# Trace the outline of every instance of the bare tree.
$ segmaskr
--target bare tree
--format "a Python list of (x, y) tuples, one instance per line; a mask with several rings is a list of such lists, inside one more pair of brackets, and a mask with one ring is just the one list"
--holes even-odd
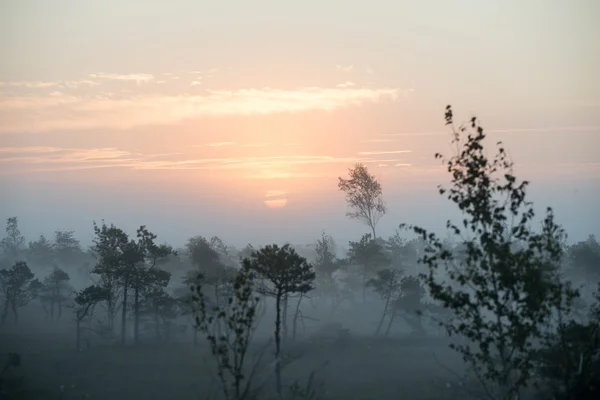
[(353, 209), (346, 214), (349, 218), (358, 220), (364, 223), (372, 229), (373, 237), (376, 240), (376, 231), (375, 227), (380, 219), (387, 211), (382, 198), (382, 189), (380, 183), (368, 171), (366, 166), (358, 162), (353, 169), (349, 169), (349, 179), (344, 179), (339, 176), (338, 188), (345, 193), (347, 205)]

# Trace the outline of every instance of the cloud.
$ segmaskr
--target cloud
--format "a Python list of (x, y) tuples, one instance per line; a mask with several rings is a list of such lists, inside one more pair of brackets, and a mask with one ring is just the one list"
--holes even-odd
[(214, 142), (216, 143), (211, 143), (207, 145), (210, 147), (217, 147), (230, 146), (235, 144), (235, 142)]
[[(340, 88), (304, 87), (293, 90), (271, 89), (207, 90), (202, 94), (161, 95), (155, 94), (132, 95), (120, 92), (116, 94), (108, 92), (77, 94), (59, 92), (54, 95), (25, 93), (19, 94), (0, 94), (0, 118), (3, 122), (0, 131), (7, 132), (39, 132), (43, 131), (100, 128), (127, 129), (138, 126), (169, 124), (192, 118), (235, 115), (245, 116), (254, 115), (267, 115), (281, 113), (298, 113), (317, 110), (328, 111), (384, 101), (394, 101), (398, 99), (399, 88), (368, 88), (362, 87)], [(132, 80), (143, 79), (143, 73), (130, 75), (108, 75), (116, 79)]]
[(411, 150), (396, 150), (392, 151), (366, 151), (358, 152), (359, 155), (376, 155), (393, 154), (397, 154), (410, 153), (413, 151)]
[(254, 143), (244, 144), (243, 147), (266, 147), (270, 145), (270, 143), (266, 143), (267, 142), (263, 143)]
[(0, 87), (16, 87), (37, 88), (46, 88), (58, 86), (60, 82), (53, 82), (33, 81), (12, 81), (8, 82), (0, 82)]
[(140, 73), (132, 74), (123, 74), (101, 73), (97, 73), (93, 74), (89, 74), (90, 78), (107, 80), (128, 81), (135, 81), (138, 85), (141, 83), (145, 83), (155, 80), (154, 76), (151, 74)]
[(201, 85), (201, 82), (197, 80), (191, 82), (191, 86), (196, 86)]
[[(325, 164), (351, 164), (357, 162), (374, 163), (401, 162), (401, 160), (383, 160), (368, 158), (340, 157), (317, 155), (306, 155), (251, 157), (199, 158), (190, 156), (185, 156), (180, 153), (154, 154), (147, 154), (112, 148), (100, 148), (92, 149), (31, 146), (27, 147), (10, 147), (0, 148), (0, 164), (4, 173), (54, 171), (77, 170), (114, 167), (138, 170), (221, 170), (226, 171), (243, 170), (250, 178), (269, 179), (292, 177), (307, 177), (313, 175), (304, 171), (293, 170), (292, 168), (301, 166)], [(172, 159), (172, 155), (180, 155), (177, 160)]]
[(346, 82), (345, 83), (336, 85), (336, 87), (344, 88), (347, 87), (352, 87), (356, 85), (352, 82), (348, 81)]
[(400, 140), (394, 139), (370, 139), (366, 140), (362, 140), (358, 142), (360, 143), (386, 143), (397, 142)]
[(351, 72), (354, 70), (354, 66), (352, 65), (346, 65), (348, 66), (342, 65), (336, 65), (336, 69), (339, 71), (341, 71), (347, 73)]
[[(485, 129), (485, 132), (490, 133), (528, 133), (551, 132), (561, 132), (565, 133), (574, 132), (595, 132), (600, 131), (600, 126), (565, 126), (563, 127), (530, 128), (517, 128), (495, 129)], [(451, 132), (449, 129), (448, 131), (426, 132), (413, 132), (399, 133), (381, 134), (380, 136), (394, 137), (413, 136), (450, 136)], [(374, 142), (378, 141), (378, 138), (371, 141)], [(389, 139), (384, 139), (381, 141), (386, 141)], [(363, 142), (369, 142), (368, 140)]]
[(0, 82), (0, 88), (16, 88), (39, 89), (53, 88), (57, 87), (73, 89), (77, 88), (81, 86), (95, 86), (100, 84), (91, 80), (67, 80), (65, 81), (18, 81)]

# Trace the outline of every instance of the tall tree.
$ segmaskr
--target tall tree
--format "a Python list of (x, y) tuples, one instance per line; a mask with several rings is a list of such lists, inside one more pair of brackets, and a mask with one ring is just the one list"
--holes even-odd
[[(56, 315), (56, 320), (61, 319), (63, 306), (70, 297), (73, 291), (72, 287), (68, 284), (70, 277), (64, 270), (55, 267), (51, 274), (44, 279), (40, 295), (42, 302), (50, 308), (46, 310), (51, 320), (54, 320)], [(55, 308), (57, 312), (55, 315)]]
[(167, 245), (157, 245), (155, 242), (157, 236), (149, 231), (145, 226), (141, 226), (137, 231), (137, 249), (139, 260), (134, 266), (132, 285), (134, 292), (134, 343), (139, 344), (139, 328), (141, 309), (141, 296), (146, 292), (157, 287), (166, 287), (170, 279), (170, 273), (166, 273), (155, 268), (159, 262), (165, 259), (168, 255), (173, 254), (173, 249)]
[(227, 295), (228, 289), (235, 273), (235, 269), (225, 264), (223, 256), (219, 252), (218, 248), (223, 251), (220, 240), (214, 239), (210, 241), (201, 236), (197, 236), (189, 239), (187, 246), (188, 255), (195, 268), (193, 271), (189, 271), (188, 275), (184, 278), (184, 283), (189, 286), (196, 284), (198, 280), (202, 280), (202, 287), (204, 291), (212, 287), (212, 300), (218, 305), (222, 297)]
[(372, 287), (375, 292), (380, 295), (384, 303), (384, 309), (376, 330), (375, 335), (379, 335), (390, 305), (395, 299), (400, 289), (402, 271), (389, 269), (384, 269), (377, 272), (377, 276), (367, 281), (367, 285)]
[[(457, 263), (453, 253), (436, 235), (418, 227), (412, 229), (428, 243), (421, 261), (428, 266), (428, 272), (423, 275), (431, 296), (452, 311), (452, 316), (444, 325), (448, 333), (465, 337), (470, 343), (455, 344), (451, 346), (460, 353), (484, 386), (490, 398), (508, 400), (519, 398), (519, 392), (531, 382), (534, 363), (535, 348), (556, 313), (568, 311), (569, 301), (576, 294), (562, 283), (557, 270), (563, 256), (562, 243), (564, 232), (554, 221), (552, 210), (548, 208), (540, 233), (532, 231), (530, 227), (534, 214), (533, 203), (526, 201), (527, 182), (518, 183), (504, 148), (499, 144), (495, 157), (489, 159), (484, 149), (485, 134), (475, 117), (469, 123), (471, 130), (463, 141), (467, 127), (453, 128), (453, 141), (458, 153), (444, 162), (452, 178), (450, 189), (439, 188), (440, 194), (445, 195), (462, 211), (464, 217), (460, 224), (446, 223), (449, 229), (465, 247), (465, 257)], [(447, 124), (453, 126), (452, 109), (448, 105), (445, 116)], [(436, 270), (443, 266), (447, 274), (447, 279), (440, 278)]]
[(362, 293), (363, 303), (366, 303), (366, 294), (367, 282), (370, 276), (376, 273), (377, 270), (382, 268), (389, 264), (390, 260), (385, 253), (383, 247), (376, 241), (372, 238), (371, 234), (364, 234), (359, 242), (350, 242), (349, 244), (350, 248), (348, 252), (348, 257), (351, 262), (360, 266), (361, 270), (362, 286)]
[(126, 329), (129, 289), (133, 284), (136, 274), (136, 266), (145, 260), (145, 256), (144, 252), (140, 250), (139, 244), (129, 238), (129, 236), (122, 230), (113, 225), (108, 226), (103, 222), (100, 227), (94, 222), (94, 228), (95, 236), (93, 249), (97, 257), (97, 263), (92, 272), (101, 276), (105, 276), (107, 280), (117, 283), (122, 289), (121, 326), (121, 343), (126, 344)]
[(247, 269), (239, 270), (233, 280), (233, 289), (226, 301), (219, 305), (214, 305), (205, 295), (200, 285), (193, 287), (193, 307), (197, 328), (207, 339), (213, 356), (217, 362), (216, 369), (224, 399), (231, 400), (242, 400), (256, 398), (254, 377), (257, 370), (258, 362), (251, 371), (247, 372), (248, 356), (249, 348), (258, 323), (260, 299), (254, 292), (254, 272)]
[(260, 291), (275, 298), (276, 306), (275, 333), (274, 333), (276, 349), (275, 353), (276, 359), (276, 367), (277, 393), (280, 398), (282, 388), (281, 379), (281, 344), (282, 302), (289, 294), (300, 293), (306, 293), (314, 288), (315, 273), (313, 267), (289, 245), (279, 246), (275, 244), (266, 246), (252, 253), (250, 257), (243, 260), (243, 269), (266, 279), (267, 283), (259, 286)]
[(316, 258), (314, 263), (314, 267), (317, 279), (323, 283), (332, 284), (333, 278), (333, 273), (339, 269), (340, 265), (336, 256), (336, 244), (332, 237), (323, 232), (322, 233), (321, 238), (317, 242), (315, 248)]
[(50, 267), (54, 266), (55, 262), (55, 256), (54, 247), (52, 243), (42, 234), (38, 239), (39, 240), (29, 242), (28, 254), (27, 257), (28, 261), (34, 265), (46, 267)]
[(81, 248), (79, 240), (75, 238), (75, 234), (74, 231), (55, 231), (54, 248), (56, 260), (61, 266), (70, 265), (77, 265), (83, 258), (84, 254)]
[(347, 205), (353, 210), (346, 213), (349, 218), (358, 220), (364, 223), (372, 229), (373, 237), (376, 240), (376, 226), (380, 219), (388, 211), (382, 199), (382, 189), (380, 184), (373, 175), (369, 173), (366, 166), (358, 162), (354, 168), (349, 169), (349, 179), (344, 179), (339, 176), (338, 189), (345, 193)]
[(105, 288), (96, 285), (92, 285), (76, 293), (74, 300), (76, 327), (76, 350), (80, 352), (81, 334), (82, 330), (81, 325), (84, 320), (92, 317), (95, 306), (100, 302), (106, 299), (109, 294)]
[(22, 251), (25, 244), (25, 237), (21, 235), (19, 228), (18, 217), (11, 217), (7, 219), (5, 231), (7, 236), (0, 241), (0, 245), (2, 249), (3, 256), (10, 265), (16, 261), (21, 261)]
[(4, 324), (10, 308), (13, 313), (15, 322), (18, 322), (18, 309), (28, 304), (34, 298), (41, 287), (41, 283), (35, 277), (33, 273), (25, 262), (18, 261), (9, 269), (0, 270), (0, 290), (4, 299), (4, 307), (0, 319), (0, 324)]

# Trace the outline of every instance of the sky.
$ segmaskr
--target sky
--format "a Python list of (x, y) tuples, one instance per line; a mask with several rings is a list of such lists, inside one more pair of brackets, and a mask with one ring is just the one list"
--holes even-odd
[(488, 133), (489, 147), (501, 139), (515, 162), (517, 177), (531, 181), (530, 195), (540, 213), (550, 205), (574, 242), (600, 232), (600, 75), (600, 3), (594, 0), (454, 0), (291, 1), (197, 0), (0, 0), (0, 205), (0, 219), (18, 215), (22, 231), (29, 239), (58, 230), (75, 230), (83, 244), (92, 241), (92, 221), (106, 220), (131, 232), (144, 223), (164, 240), (179, 245), (192, 235), (218, 236), (230, 244), (311, 243), (325, 230), (342, 243), (359, 238), (370, 229), (345, 217), (346, 207), (336, 182), (355, 162), (363, 162), (381, 183), (389, 212), (377, 227), (381, 236), (391, 235), (400, 223), (418, 224), (441, 233), (447, 218), (458, 217), (451, 203), (438, 195), (436, 186), (447, 181), (447, 173), (433, 157), (436, 152), (451, 155), (449, 130), (444, 125), (444, 106), (451, 104), (459, 122), (477, 116)]

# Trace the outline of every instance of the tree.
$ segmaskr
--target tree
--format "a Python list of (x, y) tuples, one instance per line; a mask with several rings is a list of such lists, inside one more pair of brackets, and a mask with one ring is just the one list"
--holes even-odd
[(134, 264), (133, 278), (132, 283), (134, 294), (134, 343), (139, 344), (139, 329), (141, 297), (144, 291), (152, 290), (158, 287), (162, 288), (166, 287), (170, 279), (171, 274), (164, 271), (159, 271), (155, 268), (158, 262), (173, 253), (173, 249), (167, 245), (155, 245), (156, 235), (147, 230), (146, 226), (141, 226), (137, 231), (137, 255), (139, 262)]
[(334, 276), (335, 272), (342, 268), (343, 260), (338, 259), (336, 255), (336, 244), (332, 237), (324, 232), (322, 232), (322, 236), (317, 242), (315, 247), (316, 257), (314, 264), (315, 274), (316, 272), (317, 289), (321, 295), (326, 294), (331, 295), (331, 314), (338, 307), (342, 300), (338, 286)]
[(390, 304), (396, 297), (400, 288), (400, 280), (402, 273), (400, 270), (384, 269), (377, 272), (377, 277), (367, 281), (367, 286), (371, 286), (375, 292), (380, 295), (385, 304), (384, 309), (376, 330), (375, 335), (379, 334), (386, 316), (388, 313), (388, 309)]
[(354, 168), (349, 169), (349, 179), (344, 179), (339, 176), (338, 189), (345, 193), (347, 205), (354, 211), (347, 212), (347, 216), (352, 219), (356, 219), (364, 223), (372, 229), (373, 237), (376, 240), (376, 226), (381, 217), (388, 211), (382, 199), (382, 189), (380, 183), (368, 171), (365, 165), (357, 163)]
[(385, 335), (389, 334), (392, 325), (398, 312), (402, 312), (403, 319), (410, 325), (413, 330), (412, 334), (423, 336), (425, 333), (421, 321), (422, 310), (423, 308), (422, 300), (425, 294), (425, 290), (420, 279), (416, 276), (409, 275), (404, 277), (400, 280), (399, 293), (393, 301), (391, 316), (389, 320)]
[(101, 276), (105, 276), (107, 281), (113, 282), (121, 287), (122, 293), (121, 324), (121, 343), (125, 345), (126, 339), (126, 329), (128, 298), (128, 289), (132, 286), (136, 271), (136, 265), (144, 261), (144, 254), (140, 249), (138, 244), (134, 240), (130, 240), (127, 234), (122, 230), (112, 225), (108, 226), (103, 222), (102, 227), (94, 223), (94, 228), (95, 236), (93, 250), (98, 257), (96, 266), (94, 268), (93, 272)]
[[(421, 260), (429, 269), (422, 276), (432, 297), (452, 311), (452, 316), (444, 325), (448, 333), (466, 338), (470, 342), (451, 345), (471, 366), (490, 398), (512, 400), (531, 382), (534, 364), (534, 349), (556, 312), (567, 312), (569, 300), (576, 294), (560, 281), (557, 270), (562, 258), (563, 231), (554, 221), (552, 210), (548, 209), (539, 233), (532, 231), (529, 225), (534, 217), (533, 205), (526, 200), (527, 182), (518, 183), (513, 173), (513, 166), (500, 142), (495, 158), (489, 159), (484, 152), (484, 130), (473, 117), (469, 123), (472, 131), (462, 143), (467, 127), (453, 128), (453, 143), (457, 149), (457, 154), (444, 162), (452, 178), (450, 190), (439, 187), (439, 192), (457, 205), (465, 216), (460, 225), (448, 221), (447, 226), (452, 234), (459, 238), (466, 251), (464, 259), (457, 265), (455, 256), (436, 235), (418, 227), (412, 229), (428, 244)], [(453, 125), (452, 108), (448, 106), (445, 114), (447, 125)], [(451, 283), (439, 278), (437, 271), (443, 266)]]
[(266, 246), (256, 251), (252, 252), (251, 257), (243, 260), (243, 268), (247, 273), (254, 272), (259, 277), (264, 278), (269, 282), (258, 287), (260, 292), (275, 297), (276, 307), (275, 332), (274, 331), (276, 364), (275, 365), (277, 394), (280, 398), (282, 388), (281, 379), (281, 342), (282, 302), (289, 294), (300, 293), (306, 293), (313, 289), (315, 274), (312, 265), (307, 262), (305, 258), (299, 256), (294, 249), (287, 244), (281, 247), (275, 244)]
[(11, 217), (7, 219), (5, 229), (7, 236), (0, 241), (0, 245), (2, 248), (4, 258), (6, 258), (9, 263), (14, 263), (15, 261), (19, 261), (25, 242), (24, 236), (22, 236), (20, 231), (17, 217)]
[(76, 329), (76, 350), (80, 351), (81, 334), (82, 330), (81, 325), (83, 321), (91, 317), (95, 306), (101, 301), (105, 300), (109, 294), (106, 288), (97, 285), (93, 285), (84, 289), (77, 293), (74, 299), (75, 307)]
[(322, 282), (332, 284), (333, 277), (333, 273), (337, 271), (341, 265), (337, 262), (336, 251), (336, 246), (332, 237), (323, 232), (322, 233), (321, 238), (317, 241), (315, 249), (316, 255), (316, 259), (314, 263), (314, 267), (317, 279)]
[(35, 265), (46, 267), (52, 267), (55, 262), (55, 258), (54, 247), (52, 243), (42, 234), (36, 241), (29, 242), (28, 255), (27, 257), (28, 261)]
[(69, 299), (70, 295), (73, 290), (68, 283), (70, 279), (69, 275), (64, 270), (55, 267), (51, 274), (44, 279), (40, 295), (42, 302), (49, 306), (48, 314), (51, 320), (54, 320), (55, 314), (55, 305), (57, 309), (56, 320), (60, 319), (62, 315), (62, 308), (65, 302)]
[(590, 235), (586, 241), (576, 243), (572, 245), (568, 252), (569, 258), (575, 270), (579, 271), (587, 278), (592, 278), (592, 281), (600, 279), (600, 245), (597, 241), (594, 235)]
[(351, 262), (361, 266), (362, 288), (362, 293), (363, 303), (366, 303), (366, 295), (367, 281), (370, 275), (375, 273), (376, 271), (389, 263), (389, 259), (385, 254), (382, 247), (379, 243), (372, 239), (371, 234), (364, 234), (359, 242), (350, 242), (349, 244), (350, 248), (348, 253), (348, 257)]
[(15, 322), (18, 322), (18, 308), (23, 307), (29, 303), (36, 295), (42, 284), (35, 277), (33, 273), (25, 262), (19, 261), (14, 264), (12, 268), (7, 270), (0, 270), (0, 290), (4, 298), (4, 307), (0, 320), (0, 324), (3, 324), (8, 314), (9, 308), (12, 310)]
[(82, 252), (79, 241), (74, 237), (74, 231), (55, 231), (54, 247), (57, 261), (62, 264), (72, 264), (78, 261), (78, 259), (82, 256)]
[(257, 371), (256, 364), (247, 377), (244, 372), (248, 361), (248, 352), (258, 321), (258, 309), (261, 299), (253, 293), (254, 283), (254, 272), (247, 269), (239, 272), (235, 277), (233, 283), (233, 290), (230, 296), (222, 305), (215, 305), (206, 297), (200, 283), (192, 288), (194, 294), (193, 301), (197, 328), (207, 339), (213, 356), (217, 362), (217, 376), (220, 382), (222, 392), (226, 400), (241, 400), (251, 398), (256, 387), (252, 387), (253, 377)]
[(189, 257), (192, 263), (195, 267), (195, 270), (189, 272), (184, 279), (184, 283), (189, 286), (195, 284), (198, 279), (201, 279), (203, 287), (211, 287), (212, 291), (213, 301), (218, 305), (222, 296), (228, 296), (228, 288), (235, 274), (235, 269), (225, 264), (223, 260), (223, 255), (216, 249), (220, 247), (223, 252), (222, 243), (219, 238), (209, 241), (200, 236), (196, 236), (188, 240), (187, 248)]

